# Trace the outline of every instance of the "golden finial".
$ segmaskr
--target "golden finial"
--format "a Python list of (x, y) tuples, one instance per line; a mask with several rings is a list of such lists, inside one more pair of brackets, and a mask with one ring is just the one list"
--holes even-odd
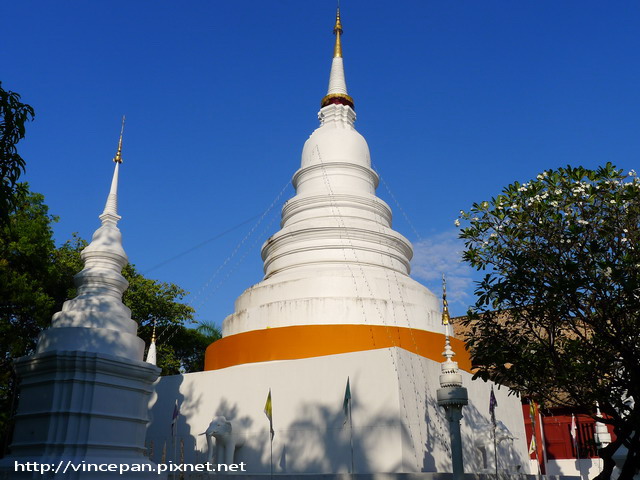
[(115, 156), (112, 160), (117, 163), (122, 163), (122, 142), (124, 129), (125, 121), (125, 117), (123, 114), (122, 121), (121, 132), (120, 134), (117, 151)]
[(354, 103), (353, 98), (348, 95), (346, 91), (346, 86), (343, 67), (341, 60), (335, 60), (338, 58), (342, 59), (341, 35), (343, 31), (340, 18), (340, 11), (338, 2), (335, 27), (333, 31), (336, 36), (336, 40), (334, 50), (334, 59), (332, 62), (328, 94), (321, 100), (321, 108), (334, 104), (349, 106), (354, 110)]
[(446, 282), (444, 274), (442, 275), (443, 287), (443, 301), (442, 324), (445, 325), (449, 325), (450, 323), (450, 316), (448, 308), (448, 304), (446, 296)]
[(151, 342), (155, 343), (156, 341), (156, 321), (154, 318), (153, 324), (152, 337)]
[(334, 58), (342, 57), (341, 36), (343, 32), (340, 17), (340, 13), (339, 4), (338, 4), (336, 17), (336, 21), (333, 32), (336, 35), (336, 39), (334, 49)]

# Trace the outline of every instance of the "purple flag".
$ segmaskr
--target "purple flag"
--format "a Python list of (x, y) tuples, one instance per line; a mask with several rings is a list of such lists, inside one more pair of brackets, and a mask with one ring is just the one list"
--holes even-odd
[(496, 423), (495, 414), (495, 408), (496, 408), (498, 404), (494, 393), (493, 386), (492, 384), (491, 389), (489, 407), (492, 422), (495, 426)]

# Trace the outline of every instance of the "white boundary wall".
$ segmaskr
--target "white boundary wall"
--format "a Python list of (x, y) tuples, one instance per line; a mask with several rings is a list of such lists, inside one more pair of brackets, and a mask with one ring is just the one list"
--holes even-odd
[[(273, 461), (275, 473), (347, 473), (351, 464), (350, 436), (342, 408), (347, 376), (351, 383), (353, 430), (353, 459), (356, 473), (393, 472), (447, 472), (451, 470), (448, 429), (442, 410), (436, 405), (435, 396), (439, 384), (440, 364), (398, 348), (384, 349), (296, 360), (241, 365), (219, 370), (160, 378), (151, 401), (152, 421), (148, 430), (147, 444), (154, 443), (153, 461), (161, 461), (161, 451), (165, 449), (165, 461), (195, 463), (205, 461), (206, 440), (203, 433), (215, 415), (225, 415), (246, 437), (246, 444), (237, 451), (236, 462), (246, 461), (248, 473), (268, 473), (270, 469), (269, 424), (263, 411), (268, 391), (272, 391), (274, 428)], [(492, 441), (486, 446), (490, 430), (489, 405), (490, 384), (471, 380), (471, 375), (464, 373), (464, 383), (469, 391), (470, 404), (463, 411), (462, 429), (466, 470), (475, 473), (495, 472)], [(522, 411), (519, 399), (502, 388), (495, 391), (498, 402), (496, 417), (515, 439), (499, 443), (498, 450), (498, 470), (503, 471), (530, 473)], [(177, 425), (177, 442), (171, 439), (171, 420), (176, 399), (181, 406)], [(179, 454), (181, 442), (185, 444), (183, 456)], [(478, 445), (485, 446), (485, 455), (479, 450)]]

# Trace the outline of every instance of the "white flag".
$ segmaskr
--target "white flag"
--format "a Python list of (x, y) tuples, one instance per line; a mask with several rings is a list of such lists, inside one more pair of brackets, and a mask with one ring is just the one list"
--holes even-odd
[(578, 444), (577, 437), (577, 430), (576, 419), (574, 414), (572, 414), (570, 433), (572, 438), (572, 441), (575, 452), (575, 458), (579, 458)]

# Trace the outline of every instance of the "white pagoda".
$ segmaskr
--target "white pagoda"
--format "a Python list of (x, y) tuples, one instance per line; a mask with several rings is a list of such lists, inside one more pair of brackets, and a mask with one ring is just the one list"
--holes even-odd
[[(392, 229), (392, 215), (390, 207), (375, 194), (379, 176), (372, 169), (367, 141), (354, 128), (356, 117), (353, 98), (348, 94), (344, 73), (340, 11), (334, 27), (335, 41), (328, 91), (321, 103), (319, 126), (304, 143), (300, 169), (292, 176), (296, 194), (283, 206), (281, 229), (263, 244), (264, 279), (241, 294), (235, 304), (235, 311), (223, 321), (223, 338), (207, 348), (204, 372), (164, 377), (157, 383), (148, 438), (156, 451), (179, 444), (184, 458), (166, 458), (175, 461), (196, 462), (205, 461), (206, 440), (202, 434), (216, 415), (232, 421), (234, 436), (241, 436), (243, 445), (235, 453), (235, 460), (245, 462), (248, 473), (298, 473), (451, 472), (450, 440), (447, 421), (436, 400), (445, 333), (436, 296), (409, 276), (412, 247), (407, 239)], [(490, 384), (471, 381), (469, 358), (461, 340), (451, 339), (470, 399), (461, 424), (465, 465), (469, 472), (495, 472), (493, 445), (487, 446), (486, 432), (492, 427), (489, 414)], [(498, 470), (527, 473), (529, 466), (520, 401), (503, 389), (495, 390), (499, 406), (495, 414), (511, 434), (511, 440), (498, 443)], [(274, 434), (272, 446), (269, 422), (263, 411), (269, 390), (272, 396)], [(351, 416), (345, 416), (343, 405), (348, 377), (351, 391)], [(176, 400), (180, 408), (173, 436), (171, 426)]]
[[(10, 455), (0, 462), (0, 473), (11, 479), (44, 478), (90, 480), (114, 478), (167, 478), (154, 472), (155, 466), (146, 456), (145, 441), (146, 429), (149, 418), (148, 401), (161, 369), (143, 361), (144, 341), (137, 336), (138, 325), (131, 317), (131, 310), (122, 303), (122, 295), (129, 283), (120, 273), (129, 260), (122, 246), (122, 236), (118, 226), (117, 197), (119, 168), (122, 161), (122, 136), (121, 132), (110, 190), (103, 213), (99, 217), (102, 225), (95, 231), (91, 243), (80, 253), (85, 268), (74, 276), (78, 296), (65, 302), (61, 311), (53, 316), (51, 327), (39, 335), (35, 354), (15, 360), (15, 369), (21, 385)], [(121, 474), (106, 470), (113, 465)]]

